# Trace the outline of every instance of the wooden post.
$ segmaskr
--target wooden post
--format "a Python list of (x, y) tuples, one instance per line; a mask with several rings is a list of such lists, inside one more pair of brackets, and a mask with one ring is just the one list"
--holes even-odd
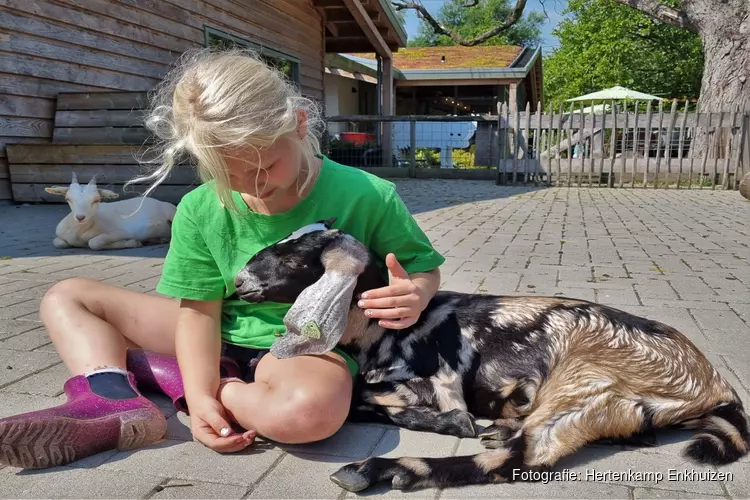
[(541, 168), (541, 160), (540, 156), (542, 147), (542, 130), (541, 126), (542, 114), (542, 107), (541, 102), (538, 102), (536, 116), (537, 121), (534, 138), (533, 159), (533, 165), (534, 169), (532, 174), (535, 187), (538, 186), (538, 178)]
[(410, 123), (410, 143), (409, 176), (413, 178), (416, 177), (416, 121), (412, 120)]
[[(384, 56), (383, 60), (382, 83), (381, 87), (383, 95), (382, 94), (383, 115), (388, 116), (393, 116), (394, 91), (393, 82), (393, 60), (391, 57), (385, 58)], [(392, 126), (391, 122), (381, 122), (382, 138), (383, 162), (383, 167), (392, 167), (392, 160), (393, 156), (392, 147)]]
[(698, 124), (700, 120), (700, 107), (699, 103), (696, 103), (695, 114), (695, 125), (692, 129), (691, 139), (690, 154), (690, 164), (688, 176), (688, 189), (692, 189), (693, 171), (694, 167), (695, 153), (694, 155), (695, 140), (698, 129)]
[(731, 159), (734, 155), (732, 151), (733, 144), (739, 145), (739, 141), (734, 141), (734, 125), (739, 108), (736, 106), (731, 116), (731, 121), (729, 129), (729, 136), (723, 175), (722, 178), (722, 189), (729, 189), (729, 168)]
[(508, 102), (509, 108), (511, 115), (515, 114), (518, 108), (517, 93), (517, 83), (511, 83), (509, 86), (509, 97)]
[(680, 185), (683, 171), (683, 155), (685, 132), (688, 110), (689, 106), (689, 102), (686, 98), (685, 107), (683, 113), (682, 121), (680, 126), (680, 130), (678, 148), (679, 167), (678, 171), (677, 184), (676, 189), (680, 189)]
[(600, 155), (598, 173), (598, 179), (597, 186), (601, 188), (601, 184), (603, 173), (605, 152), (604, 145), (605, 140), (606, 126), (606, 120), (607, 114), (603, 106), (602, 111), (602, 115), (601, 138), (599, 142), (600, 150)]
[(636, 100), (635, 105), (634, 121), (633, 130), (633, 159), (632, 166), (633, 170), (631, 176), (631, 188), (635, 188), (635, 184), (638, 162), (637, 150), (638, 138), (638, 126), (639, 106), (639, 102)]
[(644, 155), (646, 160), (644, 173), (643, 180), (643, 186), (644, 190), (647, 186), (648, 180), (649, 167), (650, 159), (650, 148), (652, 117), (652, 101), (649, 101), (647, 105), (647, 122), (645, 134)]
[(671, 173), (671, 158), (672, 134), (677, 117), (677, 100), (673, 99), (670, 115), (669, 126), (667, 134), (668, 139), (667, 144), (666, 153), (667, 151), (667, 173), (665, 185), (665, 189), (669, 189), (669, 180)]
[(581, 188), (582, 182), (583, 173), (585, 162), (584, 142), (585, 128), (585, 120), (584, 107), (582, 102), (579, 106), (579, 112), (580, 122), (578, 132), (578, 139), (577, 143), (582, 155), (580, 159), (581, 168), (577, 176), (577, 187)]
[(654, 177), (655, 189), (658, 188), (659, 176), (661, 161), (661, 138), (663, 122), (663, 101), (659, 101), (659, 116), (657, 148), (656, 159), (656, 163)]
[(623, 128), (623, 133), (621, 143), (621, 153), (620, 172), (619, 187), (622, 188), (623, 187), (624, 177), (626, 169), (626, 139), (628, 131), (628, 124), (629, 118), (627, 105), (627, 101), (624, 101), (624, 106), (625, 122)]
[(566, 149), (568, 158), (568, 171), (566, 183), (568, 188), (572, 187), (571, 186), (572, 178), (572, 158), (573, 154), (572, 147), (572, 123), (574, 111), (574, 103), (571, 103), (569, 112), (567, 120), (567, 145)]
[(550, 117), (549, 124), (547, 131), (546, 150), (548, 154), (547, 169), (547, 184), (551, 186), (552, 184), (551, 180), (552, 178), (552, 154), (553, 132), (553, 127), (554, 111), (551, 101), (549, 106), (550, 114), (549, 112)]
[(528, 148), (528, 139), (530, 135), (530, 122), (531, 114), (530, 101), (527, 101), (526, 106), (525, 134), (521, 135), (522, 142), (521, 142), (524, 159), (524, 185), (528, 184), (529, 178), (530, 155)]
[(610, 156), (609, 168), (607, 184), (607, 187), (614, 187), (614, 166), (616, 159), (616, 142), (617, 124), (617, 120), (616, 107), (613, 101), (612, 108), (612, 119), (613, 121), (611, 137)]
[(709, 144), (711, 141), (710, 131), (712, 118), (713, 113), (709, 111), (708, 116), (708, 122), (705, 130), (706, 136), (706, 146), (704, 149), (704, 154), (702, 159), (701, 168), (701, 173), (699, 183), (699, 189), (703, 190), (703, 179), (706, 172), (707, 161), (709, 154), (710, 149)]
[(497, 139), (498, 151), (496, 179), (496, 185), (503, 184), (505, 180), (504, 171), (504, 165), (503, 161), (505, 158), (505, 152), (504, 147), (505, 141), (503, 140), (504, 130), (502, 127), (503, 123), (503, 112), (504, 104), (499, 99), (496, 106), (498, 118), (497, 125)]
[(589, 188), (593, 187), (592, 179), (594, 168), (595, 135), (596, 133), (596, 123), (593, 102), (590, 108), (590, 115), (591, 121), (590, 128), (591, 132), (589, 136), (589, 141), (590, 145), (589, 150), (589, 161), (588, 184)]
[(713, 169), (711, 181), (711, 189), (715, 190), (716, 185), (716, 181), (720, 151), (722, 150), (721, 143), (723, 134), (721, 130), (723, 126), (723, 122), (724, 114), (723, 109), (720, 109), (718, 115), (719, 113), (719, 123), (713, 135), (714, 139), (714, 145), (715, 155), (713, 163)]
[(556, 164), (557, 176), (556, 185), (561, 187), (561, 155), (560, 146), (562, 134), (562, 122), (564, 111), (564, 105), (561, 103), (559, 108), (560, 116), (558, 120), (558, 124), (556, 137), (557, 141), (556, 146)]

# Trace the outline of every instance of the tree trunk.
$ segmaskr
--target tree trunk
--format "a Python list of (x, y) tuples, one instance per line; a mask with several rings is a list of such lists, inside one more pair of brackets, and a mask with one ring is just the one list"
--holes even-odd
[[(739, 108), (740, 112), (750, 112), (750, 8), (747, 0), (686, 0), (682, 5), (689, 18), (696, 26), (703, 45), (704, 65), (699, 102), (701, 112), (729, 112)], [(711, 158), (721, 158), (725, 156), (729, 132), (729, 128), (722, 128), (714, 138), (699, 128), (693, 143), (692, 154), (700, 157), (709, 153)], [(712, 122), (712, 127), (718, 124), (716, 117)]]

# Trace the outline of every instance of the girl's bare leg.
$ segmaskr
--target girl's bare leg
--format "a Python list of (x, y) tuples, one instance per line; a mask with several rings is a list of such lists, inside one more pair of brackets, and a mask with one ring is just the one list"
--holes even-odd
[(40, 310), (41, 317), (58, 352), (72, 375), (64, 385), (67, 402), (55, 407), (0, 419), (0, 464), (28, 468), (41, 468), (66, 464), (102, 451), (134, 449), (152, 444), (161, 439), (166, 431), (165, 415), (157, 406), (139, 393), (134, 374), (127, 371), (127, 346), (135, 346), (165, 354), (174, 354), (174, 340), (179, 304), (171, 300), (138, 293), (87, 279), (74, 278), (57, 283), (44, 296)]
[(148, 295), (84, 278), (73, 278), (57, 283), (47, 292), (41, 303), (40, 316), (60, 356), (73, 375), (79, 375), (104, 366), (125, 368), (126, 347), (138, 346), (146, 350), (174, 356), (174, 342), (179, 306), (177, 301), (162, 297)]
[(303, 356), (287, 359), (279, 359), (269, 353), (262, 357), (255, 371), (255, 382), (247, 384), (242, 382), (228, 382), (219, 389), (219, 400), (239, 425), (248, 430), (255, 430), (259, 435), (281, 443), (305, 443), (317, 441), (331, 436), (341, 428), (349, 412), (353, 382), (351, 374), (345, 362), (335, 353), (319, 356)]

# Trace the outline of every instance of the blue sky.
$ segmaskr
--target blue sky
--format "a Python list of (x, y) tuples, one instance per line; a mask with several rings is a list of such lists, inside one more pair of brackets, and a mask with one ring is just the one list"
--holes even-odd
[[(562, 12), (565, 6), (564, 0), (544, 0), (545, 9), (549, 18), (542, 27), (543, 42), (542, 40), (543, 51), (547, 52), (557, 45), (557, 39), (550, 34), (562, 18)], [(419, 21), (413, 11), (409, 10), (406, 16), (406, 28), (410, 39), (417, 35), (419, 27)], [(423, 5), (433, 14), (437, 14), (444, 0), (422, 0)], [(541, 12), (542, 6), (540, 0), (528, 0), (525, 11), (527, 13), (535, 10)]]

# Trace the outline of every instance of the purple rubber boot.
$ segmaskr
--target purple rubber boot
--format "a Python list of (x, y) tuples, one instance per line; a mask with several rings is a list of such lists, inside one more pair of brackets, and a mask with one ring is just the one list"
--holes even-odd
[(43, 468), (63, 465), (108, 450), (129, 450), (148, 446), (162, 439), (167, 429), (167, 422), (161, 410), (137, 391), (133, 375), (128, 373), (127, 378), (132, 390), (129, 395), (116, 399), (101, 396), (93, 392), (89, 378), (83, 375), (72, 377), (63, 385), (68, 402), (56, 407), (0, 419), (0, 464), (16, 467), (31, 468)]
[[(189, 414), (186, 401), (183, 383), (176, 357), (163, 355), (140, 349), (128, 349), (126, 362), (128, 371), (132, 372), (140, 389), (146, 391), (161, 392), (168, 396), (172, 401), (177, 410)], [(235, 361), (222, 356), (220, 364), (221, 378), (240, 377), (240, 370)]]

